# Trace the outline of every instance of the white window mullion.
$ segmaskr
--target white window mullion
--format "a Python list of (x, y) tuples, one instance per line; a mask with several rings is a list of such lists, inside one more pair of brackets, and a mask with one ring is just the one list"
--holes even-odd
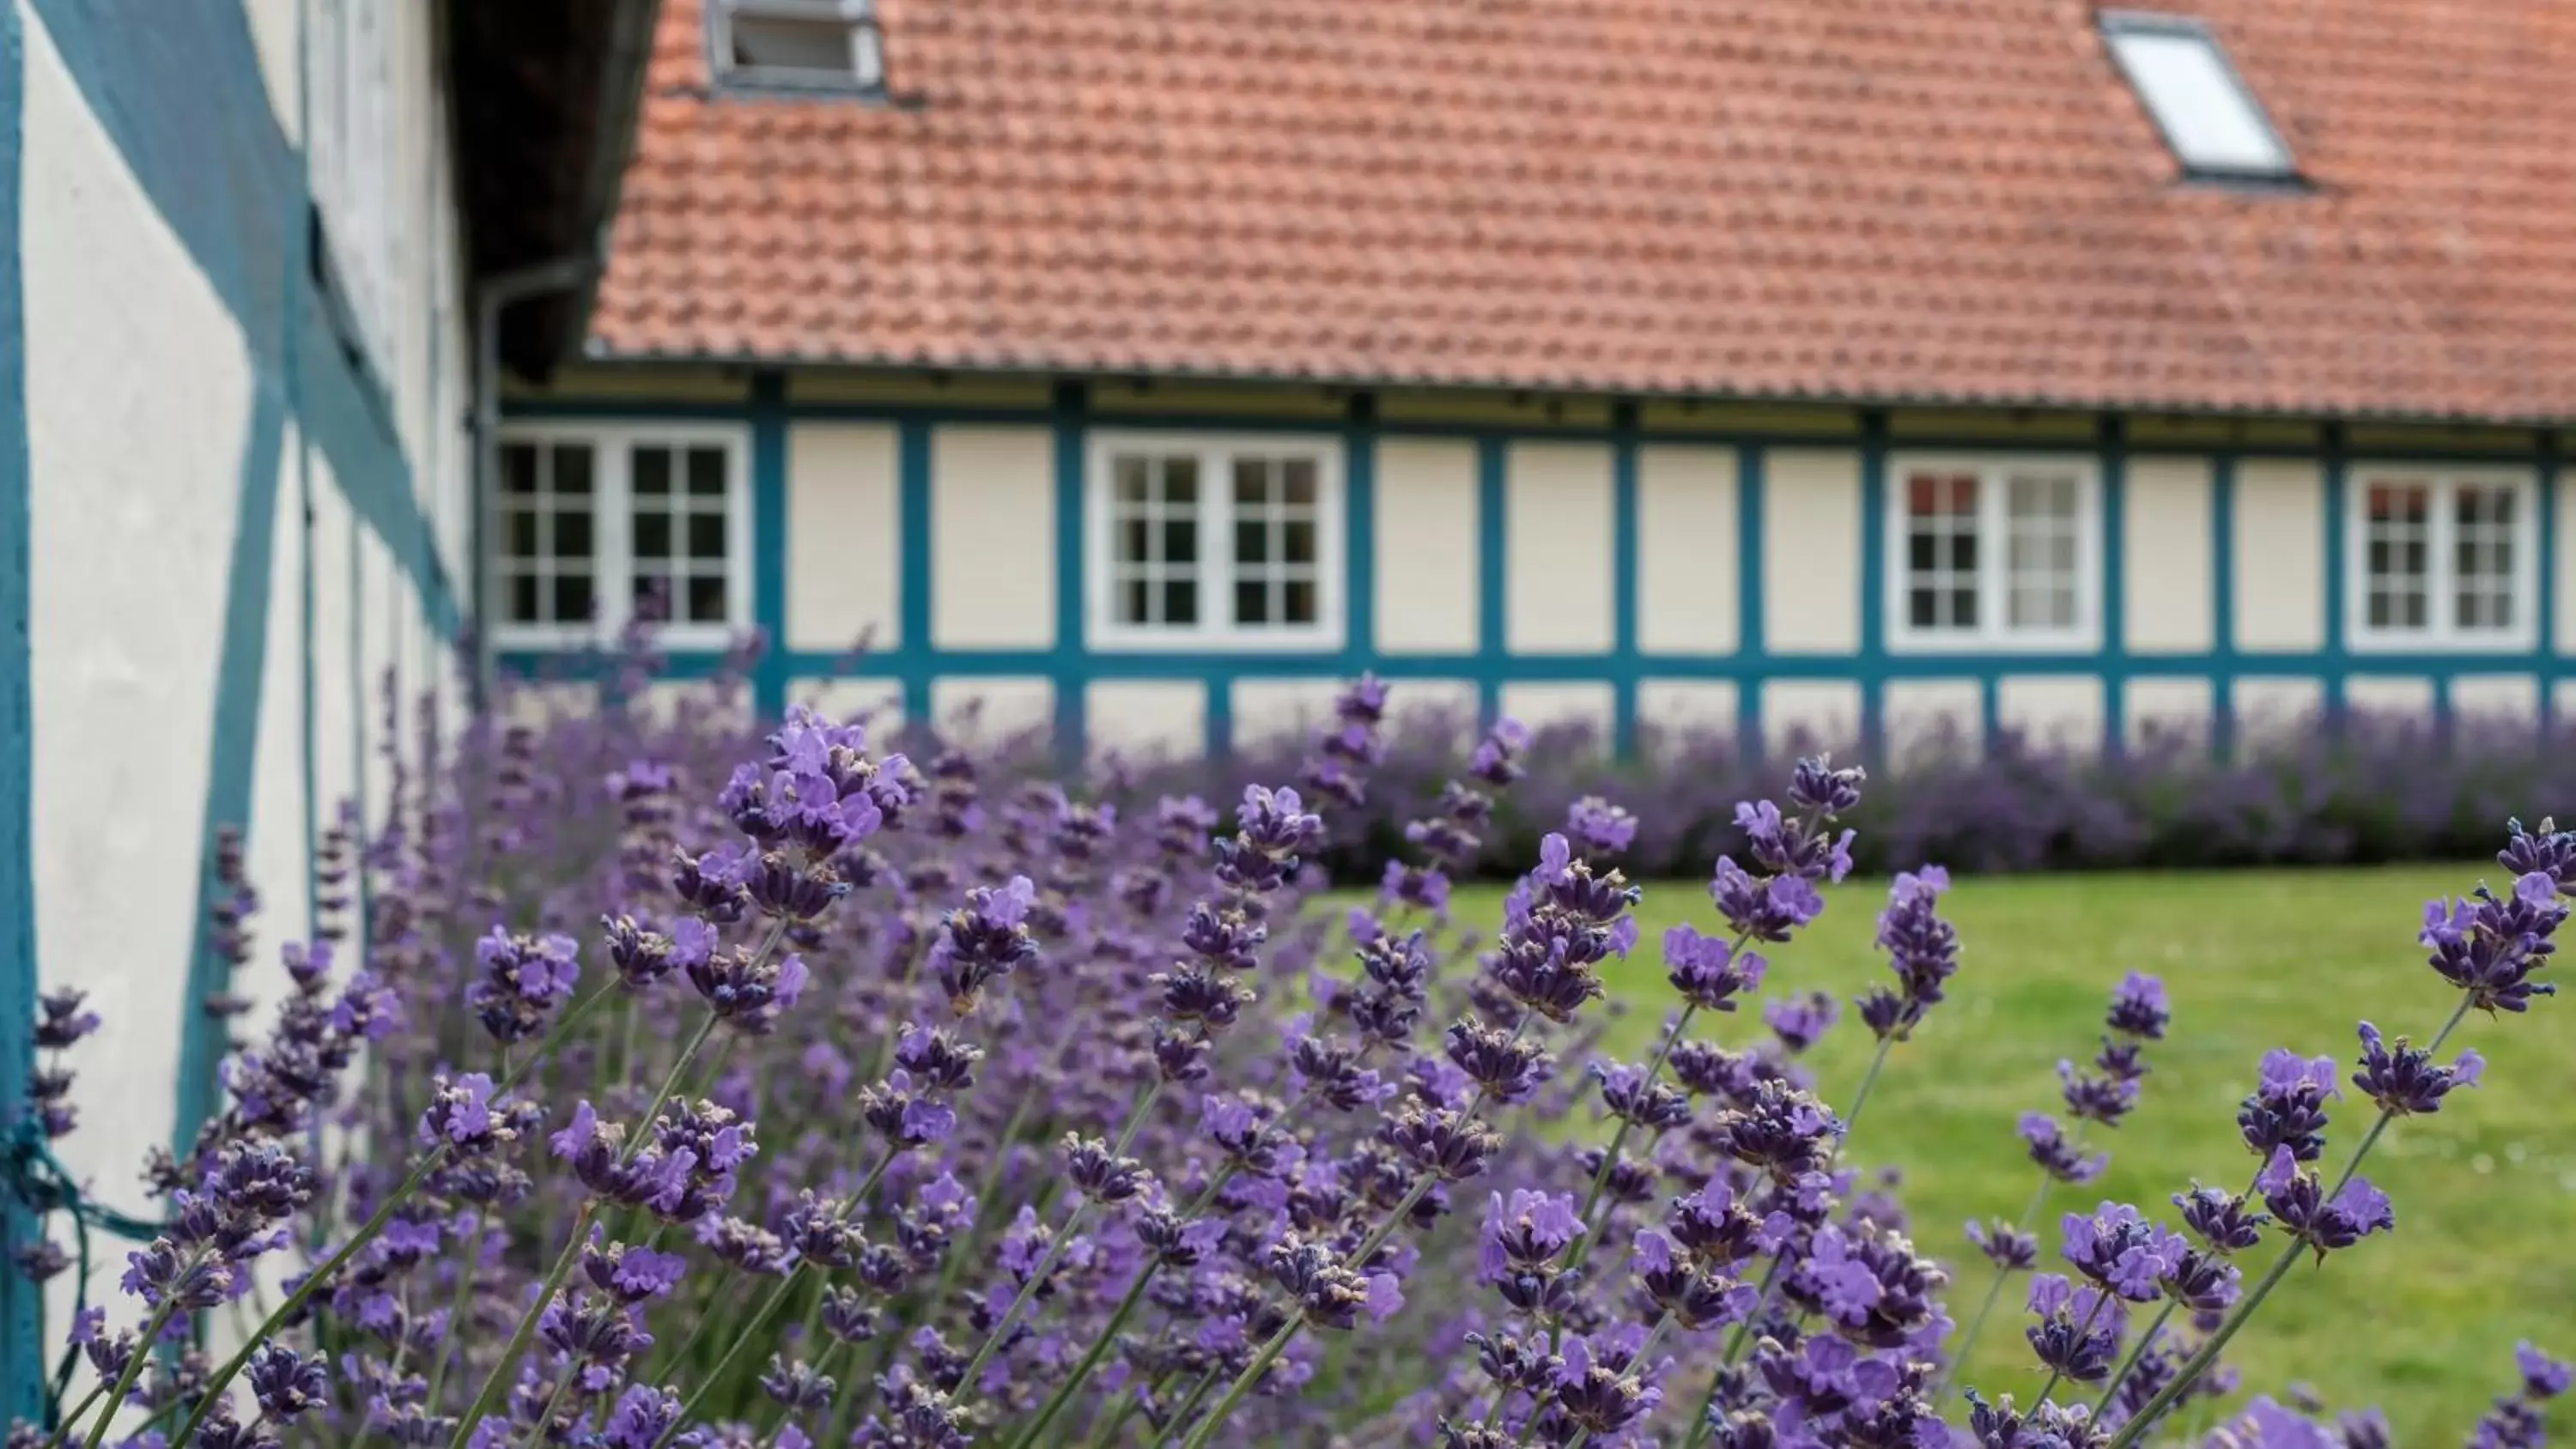
[(594, 564), (597, 628), (603, 640), (615, 640), (631, 619), (634, 582), (632, 511), (632, 439), (611, 438), (594, 445), (599, 456), (593, 463), (596, 504), (602, 516), (594, 520), (595, 559)]
[(1979, 535), (1975, 551), (1979, 616), (1971, 636), (1980, 642), (1991, 643), (2008, 636), (2012, 587), (2011, 554), (2014, 537), (2009, 495), (2011, 476), (2009, 470), (1990, 466), (1977, 470), (1978, 505), (1973, 521)]

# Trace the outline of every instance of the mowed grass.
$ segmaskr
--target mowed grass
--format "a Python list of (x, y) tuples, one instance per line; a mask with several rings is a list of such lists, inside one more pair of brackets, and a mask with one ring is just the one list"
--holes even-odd
[[(2043, 1251), (2054, 1260), (2058, 1214), (2116, 1197), (2177, 1221), (2167, 1199), (2193, 1179), (2242, 1189), (2257, 1164), (2235, 1135), (2232, 1114), (2271, 1046), (2352, 1061), (2356, 1019), (2425, 1040), (2457, 1002), (2414, 943), (2423, 901), (2501, 874), (2474, 866), (1964, 879), (1946, 899), (1964, 949), (1949, 999), (1891, 1059), (1849, 1143), (1847, 1161), (1900, 1168), (1918, 1247), (1954, 1267), (1953, 1313), (1965, 1324), (1991, 1279), (1960, 1238), (1966, 1219), (2021, 1212), (2037, 1181), (2014, 1133), (2019, 1113), (2058, 1106), (2056, 1062), (2094, 1049), (2108, 988), (2130, 968), (2163, 976), (2174, 1000), (2175, 1030), (2154, 1046), (2141, 1108), (2106, 1142), (2113, 1164), (2101, 1182), (2051, 1197)], [(2252, 1393), (2305, 1382), (2334, 1407), (2381, 1406), (2404, 1446), (2456, 1444), (2491, 1396), (2511, 1386), (2516, 1339), (2576, 1355), (2576, 965), (2574, 941), (2568, 964), (2549, 969), (2570, 993), (2520, 1017), (2469, 1017), (2444, 1052), (2473, 1045), (2490, 1061), (2485, 1086), (2453, 1096), (2437, 1116), (2395, 1122), (2364, 1169), (2395, 1198), (2399, 1228), (2313, 1268), (2296, 1268), (2227, 1353)], [(1848, 1010), (1850, 997), (1885, 973), (1869, 942), (1885, 882), (1857, 880), (1829, 891), (1825, 917), (1775, 957), (1765, 996), (1825, 989), (1847, 1004), (1844, 1019), (1808, 1059), (1836, 1110), (1847, 1108), (1874, 1043)], [(1664, 928), (1683, 919), (1716, 930), (1707, 896), (1694, 882), (1650, 884), (1641, 906), (1642, 950), (1613, 970), (1612, 1050), (1641, 1057), (1672, 1003), (1656, 947)], [(2014, 1292), (1995, 1312), (1962, 1380), (1992, 1395), (2035, 1392)], [(2325, 1163), (2338, 1170), (2375, 1109), (2350, 1097), (2336, 1110)], [(1695, 1023), (1695, 1031), (1740, 1047), (1761, 1031), (1756, 1011)], [(1460, 918), (1488, 931), (1499, 920), (1499, 891), (1461, 892)], [(2253, 1258), (2253, 1278), (2272, 1261), (2268, 1246)]]

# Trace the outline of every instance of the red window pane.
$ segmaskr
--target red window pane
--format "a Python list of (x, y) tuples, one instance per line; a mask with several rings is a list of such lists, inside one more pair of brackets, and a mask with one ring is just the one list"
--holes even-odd
[(2369, 517), (2376, 521), (2422, 521), (2428, 506), (2427, 491), (2421, 484), (2374, 484), (2369, 488), (2368, 505)]
[(1954, 474), (1916, 473), (1909, 475), (1907, 482), (1907, 507), (1910, 515), (1920, 517), (1951, 515), (1965, 516), (1975, 512), (1977, 480), (1973, 474)]

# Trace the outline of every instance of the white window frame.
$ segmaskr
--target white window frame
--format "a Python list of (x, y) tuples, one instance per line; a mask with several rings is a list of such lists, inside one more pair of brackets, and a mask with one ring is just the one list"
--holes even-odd
[[(2088, 652), (2100, 648), (2103, 581), (2099, 460), (2088, 455), (2051, 453), (1973, 454), (1891, 453), (1884, 463), (1885, 544), (1882, 560), (1884, 633), (1890, 652), (1909, 654), (2000, 654)], [(1978, 481), (1978, 625), (1972, 629), (1915, 627), (1911, 622), (1908, 595), (1908, 475), (1919, 470), (1974, 474)], [(2062, 629), (2013, 628), (2007, 624), (2009, 597), (2007, 487), (2013, 472), (2038, 469), (2072, 475), (2076, 486), (2075, 625)]]
[[(1093, 431), (1087, 440), (1084, 520), (1086, 589), (1084, 637), (1089, 648), (1105, 652), (1163, 652), (1306, 653), (1339, 650), (1345, 639), (1346, 607), (1343, 582), (1346, 520), (1341, 448), (1337, 437), (1321, 434), (1200, 433), (1126, 429)], [(1125, 451), (1196, 454), (1202, 483), (1199, 519), (1200, 619), (1189, 627), (1120, 623), (1116, 610), (1113, 457)], [(1233, 623), (1233, 458), (1245, 453), (1311, 459), (1317, 476), (1316, 623), (1302, 626), (1241, 626)]]
[(583, 443), (593, 448), (593, 576), (597, 615), (589, 624), (509, 622), (505, 612), (504, 492), (498, 472), (489, 480), (485, 500), (485, 610), (495, 648), (561, 650), (601, 647), (613, 643), (631, 621), (636, 560), (633, 551), (632, 446), (721, 447), (727, 455), (726, 534), (726, 623), (665, 623), (652, 630), (649, 641), (657, 648), (725, 649), (752, 631), (754, 601), (749, 430), (747, 426), (688, 422), (547, 420), (509, 423), (500, 432), (501, 445)]
[[(848, 92), (871, 94), (883, 90), (885, 79), (882, 29), (872, 0), (708, 0), (710, 73), (718, 85), (831, 93)], [(732, 23), (737, 13), (762, 18), (844, 24), (847, 30), (851, 61), (846, 73), (831, 77), (817, 71), (733, 64)]]
[[(2537, 648), (2538, 573), (2540, 553), (2539, 482), (2536, 470), (2513, 466), (2354, 461), (2345, 468), (2344, 571), (2345, 639), (2353, 653), (2515, 653)], [(2371, 625), (2368, 620), (2368, 501), (2374, 484), (2426, 484), (2432, 493), (2428, 515), (2427, 626), (2421, 629)], [(2463, 630), (2457, 626), (2456, 576), (2454, 571), (2455, 495), (2460, 484), (2513, 490), (2516, 500), (2512, 593), (2515, 623), (2511, 629)]]

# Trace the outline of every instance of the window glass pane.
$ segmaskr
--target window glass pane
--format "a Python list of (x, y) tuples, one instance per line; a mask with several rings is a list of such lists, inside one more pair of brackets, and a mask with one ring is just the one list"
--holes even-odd
[(1973, 532), (1960, 532), (1951, 537), (1951, 552), (1950, 567), (1956, 572), (1971, 573), (1977, 568), (1977, 538)]
[(591, 580), (586, 574), (558, 574), (553, 581), (553, 619), (558, 622), (587, 622), (593, 614)]
[(727, 592), (723, 578), (698, 575), (688, 579), (688, 617), (691, 622), (712, 623), (725, 623), (727, 612)]
[(859, 80), (852, 45), (852, 23), (832, 18), (753, 14), (737, 11), (730, 16), (731, 68), (753, 67), (796, 74), (816, 80)]
[(1316, 504), (1318, 487), (1315, 461), (1310, 458), (1290, 458), (1281, 463), (1284, 475), (1286, 502), (1293, 506), (1306, 507)]
[(505, 512), (502, 549), (505, 556), (519, 558), (534, 558), (539, 550), (536, 516), (532, 511), (522, 508), (514, 508)]
[(1317, 561), (1317, 529), (1314, 523), (1300, 520), (1287, 522), (1284, 533), (1284, 557), (1289, 563), (1312, 564)]
[(2189, 169), (2250, 175), (2289, 176), (2294, 169), (2288, 152), (2228, 63), (2215, 38), (2205, 32), (2180, 28), (2111, 29), (2108, 37), (2116, 59), (2178, 159)]
[(1285, 622), (1300, 625), (1311, 625), (1319, 621), (1319, 597), (1316, 583), (1306, 579), (1290, 579), (1285, 586)]
[(1122, 502), (1141, 502), (1147, 497), (1147, 460), (1137, 455), (1120, 455), (1113, 459), (1113, 471), (1115, 478), (1115, 497)]
[(1133, 516), (1122, 519), (1115, 533), (1116, 559), (1123, 563), (1143, 562), (1148, 556), (1150, 525), (1141, 516)]
[(671, 520), (667, 514), (656, 512), (645, 512), (636, 514), (633, 523), (633, 536), (635, 553), (638, 558), (657, 560), (669, 557), (671, 550)]
[(1236, 459), (1233, 465), (1233, 497), (1238, 506), (1259, 506), (1269, 501), (1272, 495), (1269, 477), (1270, 467), (1266, 459)]
[(1188, 625), (1197, 623), (1197, 586), (1194, 579), (1180, 578), (1166, 580), (1162, 587), (1163, 622), (1175, 625)]
[(558, 510), (554, 517), (554, 552), (556, 557), (587, 559), (593, 555), (592, 518), (588, 511)]
[(589, 445), (577, 443), (558, 444), (553, 447), (551, 489), (558, 494), (587, 494), (591, 492), (593, 455)]
[(1908, 591), (1908, 619), (1911, 626), (1918, 628), (1934, 627), (1938, 622), (1937, 607), (1938, 594), (1930, 588), (1916, 588)]
[(1163, 558), (1167, 563), (1194, 564), (1197, 560), (1198, 529), (1194, 518), (1183, 518), (1167, 521), (1163, 526)]
[(1907, 541), (1907, 565), (1910, 570), (1918, 572), (1928, 572), (1936, 567), (1937, 539), (1927, 532), (1910, 532)]
[(535, 492), (538, 486), (538, 452), (534, 446), (526, 443), (504, 443), (502, 450), (502, 488), (505, 493), (526, 494)]
[(1234, 526), (1234, 559), (1237, 564), (1259, 565), (1268, 562), (1269, 531), (1265, 523), (1257, 518), (1247, 520), (1239, 517)]
[(638, 446), (631, 453), (632, 489), (637, 495), (662, 495), (671, 492), (671, 458), (668, 450)]
[(721, 497), (725, 491), (727, 458), (724, 449), (712, 447), (692, 447), (688, 454), (688, 492), (699, 497)]
[(689, 553), (694, 559), (722, 561), (726, 554), (726, 518), (721, 514), (701, 514), (691, 515), (688, 521)]
[(1198, 497), (1198, 464), (1194, 457), (1181, 456), (1165, 459), (1163, 473), (1163, 497), (1169, 503), (1195, 504)]
[(1131, 577), (1123, 582), (1119, 590), (1118, 620), (1122, 623), (1139, 624), (1148, 622), (1149, 585), (1143, 578)]
[(527, 574), (514, 574), (508, 581), (508, 617), (514, 623), (532, 623), (541, 622), (539, 611), (539, 580)]
[(1246, 625), (1263, 625), (1269, 622), (1268, 600), (1269, 592), (1267, 586), (1260, 581), (1239, 579), (1234, 586), (1235, 623)]

